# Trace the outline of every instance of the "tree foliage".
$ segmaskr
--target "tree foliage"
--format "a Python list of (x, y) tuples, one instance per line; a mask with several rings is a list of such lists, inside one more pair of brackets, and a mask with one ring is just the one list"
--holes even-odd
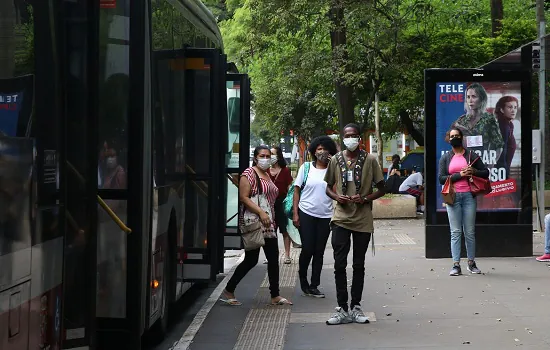
[[(422, 144), (421, 128), (424, 98), (423, 75), (426, 68), (461, 68), (478, 67), (536, 38), (535, 10), (529, 1), (509, 0), (504, 3), (503, 18), (495, 37), (491, 12), (491, 1), (465, 0), (458, 2), (451, 0), (317, 0), (210, 0), (206, 1), (218, 15), (229, 59), (237, 63), (240, 70), (248, 73), (252, 79), (253, 105), (256, 116), (253, 125), (256, 134), (268, 141), (275, 141), (283, 130), (292, 129), (306, 138), (322, 133), (326, 128), (337, 128), (340, 109), (337, 81), (349, 88), (354, 120), (370, 128), (374, 127), (373, 101), (376, 92), (380, 97), (381, 129), (386, 135), (406, 129)], [(334, 34), (339, 31), (345, 34), (344, 42), (334, 46)], [(335, 10), (343, 14), (339, 22), (334, 22)]]

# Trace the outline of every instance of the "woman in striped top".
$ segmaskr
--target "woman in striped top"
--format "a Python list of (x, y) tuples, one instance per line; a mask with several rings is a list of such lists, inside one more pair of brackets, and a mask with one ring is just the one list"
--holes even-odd
[[(275, 229), (275, 209), (274, 207), (279, 191), (267, 172), (271, 164), (271, 152), (269, 148), (265, 146), (257, 146), (254, 152), (253, 166), (245, 170), (241, 175), (239, 183), (239, 198), (240, 204), (239, 219), (242, 223), (244, 208), (259, 215), (261, 221), (264, 226), (265, 239), (264, 252), (268, 261), (268, 274), (272, 304), (280, 305), (292, 303), (279, 295), (279, 259), (278, 242)], [(222, 294), (222, 301), (230, 305), (236, 306), (242, 304), (235, 297), (234, 292), (238, 284), (257, 263), (259, 258), (260, 248), (246, 251), (244, 260), (237, 267), (233, 275)], [(271, 216), (265, 212), (254, 202), (250, 198), (257, 194), (257, 180), (256, 173), (260, 180), (263, 192), (266, 196), (271, 208)]]

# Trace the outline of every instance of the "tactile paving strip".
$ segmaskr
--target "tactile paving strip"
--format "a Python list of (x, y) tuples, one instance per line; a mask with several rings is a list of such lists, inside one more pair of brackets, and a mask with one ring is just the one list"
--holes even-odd
[(395, 239), (397, 240), (399, 244), (406, 245), (415, 245), (416, 243), (411, 237), (406, 234), (394, 234)]
[(233, 350), (280, 350), (284, 348), (284, 340), (286, 332), (286, 327), (289, 321), (291, 312), (290, 308), (282, 308), (275, 307), (264, 309), (251, 309), (242, 328)]
[[(298, 261), (300, 253), (300, 249), (295, 249), (291, 248), (290, 255), (292, 262), (291, 264), (283, 264), (284, 255), (282, 255), (279, 261), (280, 272), (279, 273), (279, 284), (280, 288), (289, 287), (295, 287), (296, 285), (298, 274)], [(269, 287), (269, 282), (267, 273), (260, 287), (262, 288)]]

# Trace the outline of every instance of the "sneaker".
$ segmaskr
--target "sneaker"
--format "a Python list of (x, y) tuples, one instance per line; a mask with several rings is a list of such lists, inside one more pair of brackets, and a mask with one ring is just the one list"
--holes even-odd
[(365, 324), (370, 322), (367, 316), (365, 316), (360, 306), (356, 305), (357, 306), (354, 306), (350, 313), (350, 316), (353, 321), (353, 322), (358, 323)]
[(550, 262), (550, 254), (547, 253), (543, 255), (536, 258), (537, 261), (542, 262)]
[(309, 288), (309, 290), (303, 293), (307, 296), (309, 296), (317, 298), (325, 298), (325, 294), (319, 291), (318, 288)]
[(473, 274), (481, 274), (481, 270), (477, 267), (475, 261), (471, 262), (473, 263), (468, 263), (467, 269)]
[(458, 276), (462, 274), (460, 265), (453, 265), (453, 266), (449, 274), (451, 276)]
[(336, 313), (329, 318), (326, 322), (327, 325), (335, 325), (352, 323), (353, 321), (350, 316), (348, 312), (344, 310), (340, 307), (335, 307)]

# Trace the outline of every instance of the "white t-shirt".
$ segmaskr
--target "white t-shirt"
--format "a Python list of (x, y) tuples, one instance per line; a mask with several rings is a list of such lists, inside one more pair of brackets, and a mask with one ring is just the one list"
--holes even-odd
[(407, 177), (400, 186), (399, 189), (400, 192), (404, 192), (408, 190), (409, 188), (417, 186), (422, 186), (423, 182), (423, 178), (422, 173), (418, 172), (416, 172)]
[[(310, 164), (306, 184), (301, 193), (299, 204), (299, 209), (303, 212), (311, 216), (319, 218), (331, 218), (333, 214), (333, 200), (327, 196), (326, 191), (327, 184), (324, 180), (327, 169), (316, 169), (311, 162)], [(301, 187), (304, 177), (304, 165), (302, 165), (299, 170), (294, 185), (300, 187)]]

